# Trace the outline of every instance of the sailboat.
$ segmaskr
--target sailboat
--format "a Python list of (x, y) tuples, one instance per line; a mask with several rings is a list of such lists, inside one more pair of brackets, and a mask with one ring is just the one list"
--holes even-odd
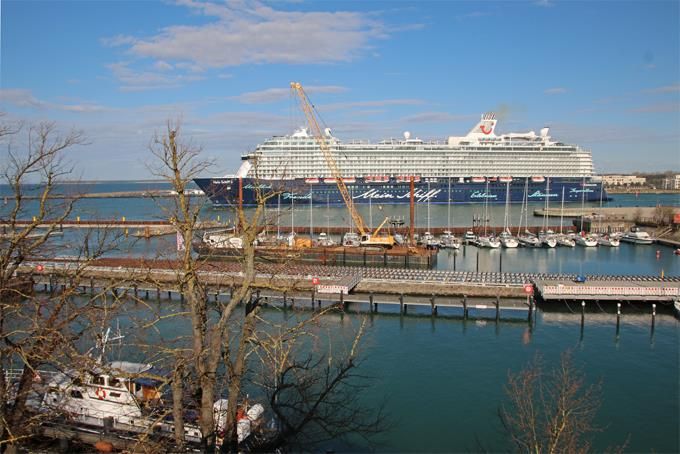
[[(350, 231), (344, 234), (342, 238), (342, 246), (349, 247), (359, 247), (361, 244), (361, 239), (358, 233), (354, 232), (354, 226), (353, 219), (350, 215)], [(350, 187), (350, 196), (353, 200), (353, 187)]]
[(447, 223), (447, 230), (444, 231), (440, 237), (440, 244), (442, 248), (448, 248), (459, 249), (461, 244), (460, 240), (453, 235), (450, 229), (451, 229), (451, 180), (449, 177), (448, 182), (448, 200)]
[(487, 178), (486, 185), (485, 193), (484, 222), (484, 230), (482, 235), (477, 238), (477, 242), (480, 247), (491, 248), (499, 248), (501, 245), (501, 241), (492, 234), (488, 236), (487, 229), (489, 221), (488, 204), (488, 193), (489, 195), (488, 187), (489, 183)]
[(556, 237), (558, 245), (568, 247), (575, 247), (575, 242), (572, 238), (567, 235), (563, 233), (564, 204), (565, 189), (563, 186), (562, 191), (561, 209), (560, 220), (560, 232)]
[(602, 234), (602, 220), (603, 216), (602, 211), (602, 191), (600, 191), (600, 209), (598, 215), (598, 234), (596, 238), (599, 246), (616, 247), (620, 246), (620, 241), (618, 238), (609, 236), (608, 234)]
[[(518, 227), (518, 240), (523, 246), (530, 247), (539, 247), (541, 244), (538, 238), (532, 233), (528, 229), (528, 176), (525, 180), (525, 186), (522, 205), (520, 217), (520, 224)], [(523, 215), (525, 220), (524, 231), (525, 232), (521, 232), (522, 223), (522, 219)]]
[(510, 203), (510, 190), (509, 186), (510, 184), (509, 180), (506, 184), (506, 198), (504, 220), (504, 226), (503, 230), (499, 235), (499, 239), (503, 247), (508, 248), (517, 248), (520, 242), (514, 237), (512, 235), (510, 231), (510, 216), (509, 211)]
[(545, 201), (543, 221), (542, 228), (538, 236), (541, 245), (546, 247), (553, 248), (557, 245), (557, 241), (554, 235), (554, 232), (548, 229), (547, 230), (548, 222), (549, 202), (550, 194), (549, 189), (550, 179), (549, 175), (546, 179), (546, 186)]
[[(427, 202), (427, 231), (423, 235), (420, 240), (422, 245), (429, 249), (438, 249), (440, 244), (435, 238), (430, 231), (430, 200), (428, 197)], [(428, 181), (428, 195), (430, 191), (430, 184)]]
[[(317, 240), (317, 244), (322, 247), (331, 247), (336, 245), (336, 242), (331, 238), (327, 232), (321, 232)], [(329, 194), (327, 194), (327, 208), (326, 212), (327, 224), (327, 231), (330, 232), (330, 215), (329, 206), (330, 208), (329, 199)]]
[[(585, 192), (583, 189), (582, 194), (581, 216), (580, 227), (580, 233), (574, 237), (576, 244), (586, 247), (594, 247), (598, 244), (597, 240), (594, 236), (589, 233), (586, 233), (583, 229), (584, 218), (585, 204)], [(584, 178), (582, 187), (585, 188), (585, 180)]]

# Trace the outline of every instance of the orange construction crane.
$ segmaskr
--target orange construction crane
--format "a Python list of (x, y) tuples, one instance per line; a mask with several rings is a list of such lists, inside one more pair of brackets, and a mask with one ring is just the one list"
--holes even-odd
[(372, 233), (369, 232), (363, 219), (356, 209), (354, 202), (343, 179), (337, 163), (330, 149), (326, 136), (322, 131), (315, 114), (313, 106), (308, 97), (301, 84), (297, 82), (290, 82), (291, 89), (298, 98), (301, 108), (304, 113), (312, 133), (322, 152), (328, 166), (351, 216), (361, 235), (361, 244), (371, 246), (392, 247), (395, 243), (394, 237), (390, 234), (384, 235), (379, 235), (379, 231), (387, 219)]

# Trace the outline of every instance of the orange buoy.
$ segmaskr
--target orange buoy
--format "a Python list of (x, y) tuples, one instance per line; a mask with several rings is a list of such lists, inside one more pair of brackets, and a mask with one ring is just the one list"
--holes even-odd
[(97, 442), (96, 442), (94, 446), (95, 448), (98, 452), (107, 453), (113, 452), (114, 447), (113, 447), (112, 443), (105, 441), (101, 440)]

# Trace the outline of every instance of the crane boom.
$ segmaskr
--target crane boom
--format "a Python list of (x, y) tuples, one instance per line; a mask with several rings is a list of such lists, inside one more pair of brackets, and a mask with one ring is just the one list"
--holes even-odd
[(368, 233), (363, 219), (357, 211), (352, 198), (342, 178), (342, 175), (328, 144), (325, 136), (322, 132), (313, 109), (313, 107), (306, 93), (299, 82), (290, 82), (291, 90), (296, 94), (302, 109), (313, 134), (317, 141), (339, 190), (354, 222), (363, 237)]

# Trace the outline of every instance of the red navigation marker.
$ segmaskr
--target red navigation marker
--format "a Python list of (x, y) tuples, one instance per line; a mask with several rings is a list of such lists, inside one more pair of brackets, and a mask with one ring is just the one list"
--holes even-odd
[(320, 283), (320, 279), (317, 277), (313, 277), (312, 280), (312, 284), (315, 285), (319, 285)]
[(44, 266), (42, 264), (38, 264), (36, 267), (36, 271), (39, 272), (43, 272), (44, 270)]
[(534, 291), (534, 289), (533, 284), (527, 283), (526, 285), (525, 283), (523, 287), (525, 294), (529, 295), (533, 295)]

